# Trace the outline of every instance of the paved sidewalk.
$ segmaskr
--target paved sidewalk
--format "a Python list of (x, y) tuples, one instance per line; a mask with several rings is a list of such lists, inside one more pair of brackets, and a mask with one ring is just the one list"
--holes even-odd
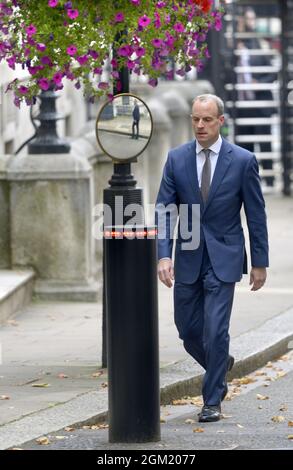
[[(101, 304), (61, 302), (55, 303), (35, 302), (0, 328), (0, 340), (2, 348), (2, 364), (0, 370), (0, 449), (17, 445), (46, 433), (56, 431), (64, 426), (80, 422), (89, 422), (105, 415), (107, 408), (107, 372), (100, 370), (101, 346)], [(267, 195), (267, 200), (271, 253), (271, 266), (266, 287), (259, 292), (250, 292), (246, 275), (237, 287), (231, 323), (231, 352), (235, 354), (237, 362), (233, 375), (245, 373), (272, 357), (285, 352), (289, 340), (293, 335), (293, 256), (292, 251), (293, 229), (293, 199)], [(188, 388), (199, 389), (201, 369), (193, 364), (185, 352), (178, 337), (173, 321), (172, 291), (161, 285), (159, 290), (160, 352), (162, 398), (166, 403), (171, 396), (181, 396)]]

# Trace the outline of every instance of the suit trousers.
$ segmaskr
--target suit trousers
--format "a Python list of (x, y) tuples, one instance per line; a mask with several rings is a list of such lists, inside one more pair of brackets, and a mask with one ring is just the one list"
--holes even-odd
[(225, 377), (227, 372), (229, 349), (229, 325), (234, 296), (235, 284), (223, 282), (216, 277), (211, 264), (206, 245), (204, 247), (201, 268), (199, 277), (195, 283), (191, 284), (176, 283), (176, 276), (175, 274), (174, 302), (175, 323), (186, 350), (205, 370), (202, 389), (204, 405), (220, 405), (221, 397), (225, 387)]

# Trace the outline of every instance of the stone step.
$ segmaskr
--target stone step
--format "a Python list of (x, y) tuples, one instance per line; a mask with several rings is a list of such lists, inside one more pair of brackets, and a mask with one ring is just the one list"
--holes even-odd
[(35, 275), (33, 271), (0, 270), (0, 324), (3, 323), (13, 315), (31, 302)]

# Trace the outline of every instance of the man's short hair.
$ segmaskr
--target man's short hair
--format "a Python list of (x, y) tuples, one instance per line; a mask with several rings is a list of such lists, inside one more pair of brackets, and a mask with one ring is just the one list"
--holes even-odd
[(198, 96), (194, 98), (193, 103), (197, 101), (205, 102), (212, 101), (216, 103), (217, 108), (218, 112), (218, 116), (220, 116), (224, 114), (224, 103), (222, 99), (216, 95), (212, 94), (201, 94), (203, 95), (198, 95)]

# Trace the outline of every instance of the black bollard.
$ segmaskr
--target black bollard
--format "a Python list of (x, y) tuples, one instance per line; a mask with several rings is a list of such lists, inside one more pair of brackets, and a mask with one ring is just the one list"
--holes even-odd
[(158, 325), (157, 279), (156, 266), (156, 228), (139, 226), (131, 227), (126, 225), (122, 227), (106, 227), (104, 233), (106, 284), (108, 376), (109, 410), (109, 442), (148, 442), (160, 440), (160, 411), (159, 378)]

